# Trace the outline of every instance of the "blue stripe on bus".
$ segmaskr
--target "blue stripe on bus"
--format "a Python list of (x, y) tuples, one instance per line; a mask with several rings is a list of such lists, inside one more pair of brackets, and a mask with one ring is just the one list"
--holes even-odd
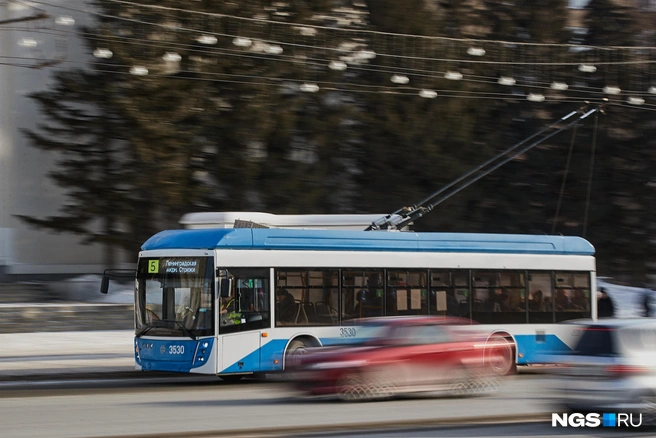
[(426, 233), (371, 231), (272, 229), (188, 229), (162, 231), (149, 239), (142, 245), (142, 250), (181, 249), (227, 249), (278, 250), (315, 250), (424, 252), (444, 252), (544, 254), (594, 255), (594, 247), (587, 241), (579, 237), (565, 236), (456, 233)]
[(543, 363), (546, 357), (555, 354), (560, 354), (571, 350), (556, 334), (546, 334), (539, 340), (536, 334), (528, 334), (524, 335), (514, 335), (517, 346), (517, 365), (526, 365)]
[[(282, 370), (284, 351), (289, 341), (286, 339), (276, 339), (270, 341), (259, 349), (242, 358), (220, 372), (225, 373), (278, 371)], [(328, 346), (346, 343), (344, 338), (323, 338), (320, 341), (323, 346)], [(277, 359), (278, 363), (274, 363)]]
[[(270, 341), (260, 349), (253, 352), (237, 361), (220, 372), (222, 373), (259, 372), (278, 371), (282, 370), (283, 358), (283, 352), (288, 342), (285, 338)], [(553, 334), (545, 334), (542, 340), (538, 342), (535, 335), (515, 335), (518, 355), (517, 365), (525, 365), (541, 363), (545, 358), (551, 355), (570, 351), (569, 347), (559, 338)], [(327, 338), (320, 340), (324, 346), (343, 344), (344, 340), (340, 338)]]

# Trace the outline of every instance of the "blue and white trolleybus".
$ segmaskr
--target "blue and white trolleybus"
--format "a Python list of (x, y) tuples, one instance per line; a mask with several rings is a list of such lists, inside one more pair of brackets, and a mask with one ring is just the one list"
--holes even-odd
[[(134, 353), (137, 370), (215, 374), (230, 380), (249, 374), (281, 371), (305, 348), (342, 343), (358, 336), (358, 320), (367, 317), (402, 315), (452, 315), (470, 319), (489, 339), (502, 340), (507, 344), (507, 360), (496, 365), (500, 374), (512, 372), (516, 366), (536, 363), (542, 353), (568, 350), (576, 341), (576, 333), (563, 321), (596, 316), (594, 247), (586, 240), (576, 237), (532, 235), (484, 234), (261, 228), (202, 228), (162, 231), (143, 243), (136, 272)], [(276, 292), (282, 290), (293, 297), (293, 312), (278, 312)]]

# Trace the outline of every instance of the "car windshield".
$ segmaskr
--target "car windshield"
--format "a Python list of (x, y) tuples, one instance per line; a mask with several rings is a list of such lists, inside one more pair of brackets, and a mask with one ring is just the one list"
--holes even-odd
[(612, 327), (598, 326), (590, 326), (585, 328), (581, 337), (575, 349), (575, 353), (578, 355), (587, 356), (616, 356), (618, 353), (616, 348), (615, 331)]

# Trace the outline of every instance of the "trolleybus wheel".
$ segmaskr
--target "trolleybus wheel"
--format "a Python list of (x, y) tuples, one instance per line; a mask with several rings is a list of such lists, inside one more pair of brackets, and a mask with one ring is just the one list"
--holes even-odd
[(515, 348), (514, 343), (502, 336), (493, 336), (488, 340), (493, 345), (487, 348), (486, 349), (486, 362), (494, 374), (501, 376), (512, 374), (516, 371), (515, 356)]
[(300, 363), (300, 356), (306, 354), (307, 354), (307, 348), (310, 347), (309, 342), (305, 340), (301, 339), (297, 339), (292, 341), (289, 346), (285, 355), (285, 370), (292, 370), (297, 367)]

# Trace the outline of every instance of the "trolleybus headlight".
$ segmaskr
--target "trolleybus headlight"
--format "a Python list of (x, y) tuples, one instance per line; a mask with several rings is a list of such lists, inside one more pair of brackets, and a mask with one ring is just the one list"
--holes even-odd
[[(197, 352), (195, 362), (205, 362), (207, 354), (207, 349), (203, 348)], [(203, 345), (206, 344), (205, 342)]]

